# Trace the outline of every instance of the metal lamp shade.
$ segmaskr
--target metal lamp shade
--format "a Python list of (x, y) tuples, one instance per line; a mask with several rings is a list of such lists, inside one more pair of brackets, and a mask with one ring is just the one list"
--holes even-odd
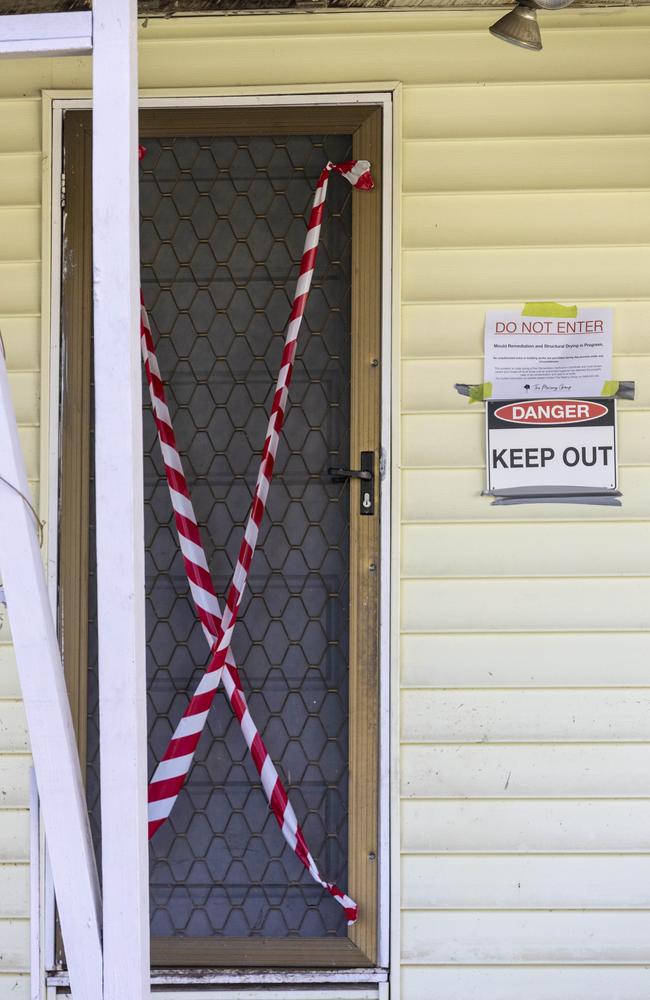
[(496, 37), (524, 48), (538, 51), (542, 49), (542, 44), (535, 6), (531, 3), (523, 1), (489, 28), (490, 33)]

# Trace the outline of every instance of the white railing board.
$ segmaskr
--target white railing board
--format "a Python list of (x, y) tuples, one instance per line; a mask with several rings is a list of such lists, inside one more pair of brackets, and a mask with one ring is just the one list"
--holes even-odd
[(0, 57), (59, 56), (88, 54), (92, 49), (92, 13), (84, 11), (74, 12), (8, 15), (0, 16)]
[[(97, 1000), (101, 995), (102, 967), (99, 922), (99, 890), (78, 755), (56, 633), (47, 590), (34, 515), (25, 502), (29, 489), (10, 392), (5, 363), (0, 351), (0, 474), (11, 486), (0, 483), (0, 562), (3, 586), (12, 623), (12, 635), (41, 800), (42, 813), (57, 894), (60, 919), (73, 986), (80, 1000)], [(7, 848), (3, 827), (3, 847)]]

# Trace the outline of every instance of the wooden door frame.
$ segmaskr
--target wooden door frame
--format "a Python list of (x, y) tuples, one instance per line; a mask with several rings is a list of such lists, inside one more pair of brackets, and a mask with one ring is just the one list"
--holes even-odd
[[(356, 634), (356, 650), (350, 650), (350, 800), (357, 804), (351, 816), (349, 844), (349, 892), (360, 901), (362, 917), (346, 939), (158, 939), (152, 939), (152, 966), (208, 967), (219, 966), (305, 968), (369, 968), (378, 966), (378, 871), (387, 872), (388, 860), (379, 853), (389, 848), (379, 829), (380, 689), (380, 518), (352, 518), (351, 533), (351, 589), (359, 594), (359, 607), (351, 606), (351, 635)], [(352, 383), (365, 389), (352, 397), (351, 462), (361, 450), (374, 450), (377, 456), (377, 505), (380, 499), (379, 455), (381, 446), (380, 405), (385, 376), (382, 371), (382, 194), (380, 165), (382, 158), (382, 108), (373, 105), (337, 103), (331, 106), (204, 107), (151, 109), (141, 112), (142, 136), (334, 132), (352, 134), (354, 156), (370, 159), (378, 183), (376, 193), (354, 199), (353, 218), (354, 274), (359, 274), (364, 261), (366, 276), (354, 283), (352, 302)], [(63, 517), (59, 557), (61, 586), (67, 621), (87, 620), (82, 589), (78, 587), (79, 572), (87, 562), (77, 525), (84, 522), (83, 506), (87, 501), (81, 479), (87, 476), (89, 449), (76, 427), (66, 448), (66, 406), (63, 402), (62, 499), (73, 494), (78, 508), (74, 518)], [(83, 625), (72, 628), (73, 646), (66, 657), (67, 675), (80, 735), (86, 710)], [(71, 306), (82, 316), (90, 293), (71, 295), (64, 283), (63, 314), (69, 324), (65, 356), (84, 359), (84, 345), (70, 340), (84, 325), (69, 316)], [(84, 412), (83, 383), (88, 375), (78, 374), (67, 390), (67, 400), (78, 412)], [(66, 177), (66, 196), (69, 208), (81, 194), (70, 189), (70, 179)], [(67, 230), (67, 241), (87, 238), (74, 225)], [(354, 484), (351, 507), (354, 511), (358, 484)], [(68, 152), (68, 165), (76, 163)]]

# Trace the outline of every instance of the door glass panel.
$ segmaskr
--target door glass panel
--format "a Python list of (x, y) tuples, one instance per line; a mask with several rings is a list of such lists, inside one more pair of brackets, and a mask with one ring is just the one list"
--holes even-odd
[[(350, 136), (300, 136), (148, 139), (140, 173), (142, 280), (177, 438), (215, 584), (222, 605), (235, 563), (256, 476), (315, 184), (326, 161), (351, 159)], [(333, 484), (325, 472), (330, 465), (348, 465), (350, 412), (351, 187), (336, 179), (330, 184), (316, 272), (300, 338), (288, 410), (267, 510), (233, 642), (251, 711), (286, 785), (313, 854), (326, 877), (347, 886), (349, 507), (347, 485)], [(188, 780), (169, 819), (151, 841), (151, 925), (154, 936), (305, 936), (346, 935), (340, 907), (312, 880), (282, 839), (225, 694), (217, 694)], [(149, 744), (149, 774), (159, 760), (209, 657), (190, 599), (146, 387), (143, 380)], [(90, 641), (88, 787), (94, 831), (98, 825), (98, 771), (96, 641), (93, 626)]]

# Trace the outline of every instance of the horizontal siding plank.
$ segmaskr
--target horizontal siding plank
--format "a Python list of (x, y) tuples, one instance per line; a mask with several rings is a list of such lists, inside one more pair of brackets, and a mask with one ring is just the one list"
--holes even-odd
[[(646, 135), (650, 133), (650, 80), (620, 81), (618, 71), (609, 79), (590, 83), (553, 81), (544, 86), (520, 82), (511, 85), (483, 82), (478, 86), (425, 86), (404, 88), (404, 133), (406, 138), (487, 138), (533, 136)], [(478, 160), (474, 167), (478, 174)]]
[(26, 720), (24, 709), (21, 701), (0, 701), (0, 753), (7, 752), (25, 752), (29, 750)]
[[(0, 155), (0, 205), (38, 205), (41, 201), (42, 178), (41, 169), (41, 153), (7, 153)], [(4, 60), (0, 64), (0, 71), (12, 64)], [(14, 70), (19, 60), (12, 60)]]
[(23, 754), (14, 753), (8, 754), (0, 752), (0, 806), (7, 807), (18, 807), (25, 808), (29, 806), (31, 757), (27, 753)]
[[(0, 698), (5, 699), (16, 698), (20, 696), (20, 688), (16, 663), (15, 653), (11, 645), (7, 642), (6, 635), (6, 628), (1, 628), (0, 633)], [(0, 604), (0, 615), (4, 606)]]
[(538, 800), (405, 800), (401, 807), (402, 852), (471, 852), (516, 852), (547, 853), (556, 851), (595, 852), (600, 853), (608, 851), (619, 853), (637, 851), (647, 853), (650, 849), (650, 801), (637, 799), (559, 800), (542, 799)]
[[(466, 411), (452, 414), (436, 413), (405, 414), (402, 418), (402, 466), (407, 468), (464, 467), (483, 467), (485, 460), (485, 419), (483, 406), (476, 406)], [(647, 465), (650, 458), (650, 412), (632, 408), (628, 403), (618, 407), (618, 461), (625, 465)]]
[(623, 689), (573, 690), (486, 690), (479, 691), (406, 690), (401, 697), (402, 740), (414, 742), (435, 742), (448, 740), (457, 742), (561, 740), (650, 740), (650, 690), (640, 689), (628, 692)]
[(650, 229), (650, 191), (526, 192), (512, 191), (497, 193), (484, 191), (479, 193), (425, 194), (406, 196), (402, 206), (402, 244), (407, 249), (466, 247), (521, 246), (561, 246), (645, 243)]
[(402, 858), (401, 903), (403, 909), (571, 909), (648, 908), (647, 886), (650, 879), (650, 856), (524, 856), (515, 854), (506, 856), (406, 856)]
[[(0, 918), (24, 918), (29, 916), (29, 866), (25, 864), (0, 864)], [(2, 948), (2, 942), (0, 938), (0, 951)]]
[[(419, 359), (427, 357), (471, 358), (483, 358), (485, 311), (489, 308), (522, 309), (523, 299), (487, 303), (479, 297), (479, 301), (442, 303), (436, 302), (406, 303), (402, 308), (402, 357)], [(615, 329), (614, 348), (624, 364), (626, 354), (641, 355), (649, 353), (649, 340), (646, 332), (650, 321), (650, 299), (636, 301), (605, 303), (614, 306)], [(576, 303), (582, 306), (597, 305), (596, 301), (578, 300), (574, 293), (569, 293), (564, 301), (572, 304)], [(625, 374), (620, 375), (626, 379), (635, 378), (632, 368), (636, 363), (636, 358), (630, 358)], [(457, 374), (451, 382), (464, 381)], [(518, 290), (525, 295), (529, 291), (524, 287)], [(645, 286), (639, 285), (637, 292)]]
[(23, 97), (38, 97), (42, 89), (52, 89), (52, 63), (60, 61), (69, 61), (43, 58), (38, 59), (30, 57), (29, 60), (21, 58), (7, 59), (0, 60), (0, 100), (13, 100)]
[(19, 153), (38, 152), (41, 148), (41, 104), (40, 99), (29, 98), (21, 99), (0, 100), (0, 153)]
[(650, 627), (650, 578), (588, 579), (514, 580), (487, 579), (433, 581), (407, 580), (401, 583), (402, 628), (406, 631), (500, 631), (617, 630), (646, 629)]
[(523, 294), (536, 301), (551, 300), (579, 301), (606, 293), (610, 299), (637, 297), (640, 291), (645, 291), (647, 275), (650, 271), (650, 246), (556, 247), (506, 248), (497, 246), (492, 248), (427, 250), (405, 250), (402, 255), (402, 296), (406, 302), (481, 299), (487, 304), (518, 298)]
[(41, 265), (35, 261), (0, 261), (0, 299), (2, 314), (34, 314), (40, 311), (41, 278)]
[(40, 259), (41, 253), (41, 211), (39, 207), (29, 207), (0, 206), (0, 261), (33, 260)]
[(494, 507), (489, 499), (480, 495), (487, 485), (483, 468), (465, 469), (412, 469), (402, 472), (401, 514), (403, 522), (434, 521), (454, 522), (483, 521), (491, 523), (508, 522), (553, 521), (563, 520), (577, 522), (592, 520), (616, 522), (632, 519), (647, 519), (650, 515), (650, 467), (619, 467), (619, 487), (623, 493), (622, 508), (606, 508), (595, 506), (579, 506), (568, 504), (519, 505), (512, 507)]
[[(279, 85), (299, 80), (303, 84), (322, 84), (324, 64), (329, 78), (354, 83), (377, 79), (400, 80), (407, 84), (476, 82), (476, 67), (480, 67), (480, 79), (485, 82), (647, 78), (647, 50), (650, 32), (646, 26), (623, 27), (619, 22), (616, 31), (600, 26), (578, 31), (564, 20), (562, 28), (544, 24), (544, 60), (531, 59), (529, 53), (516, 51), (506, 60), (485, 30), (494, 18), (491, 10), (476, 18), (473, 32), (467, 22), (456, 31), (435, 30), (441, 24), (432, 18), (395, 33), (375, 29), (371, 21), (356, 30), (349, 21), (346, 32), (321, 31), (318, 35), (319, 59), (313, 58), (313, 42), (318, 26), (302, 35), (287, 36), (271, 26), (272, 39), (231, 35), (207, 39), (163, 38), (140, 42), (139, 61), (142, 86), (179, 87), (226, 86), (241, 78), (241, 65), (247, 65), (246, 84)], [(570, 40), (571, 59), (565, 57)]]
[(650, 686), (650, 632), (595, 632), (589, 633), (480, 634), (468, 635), (409, 634), (401, 636), (401, 683), (419, 687), (466, 688), (514, 687), (643, 686)]
[(513, 139), (499, 138), (406, 141), (403, 146), (403, 190), (408, 193), (446, 191), (506, 191), (629, 188), (650, 188), (650, 137), (644, 136), (593, 136)]
[(30, 1000), (30, 976), (26, 973), (22, 975), (4, 974), (0, 974), (0, 1000)]
[[(463, 745), (459, 742), (446, 745), (403, 745), (401, 749), (401, 794), (405, 797), (433, 798), (470, 797), (490, 798), (552, 797), (556, 798), (647, 797), (650, 791), (647, 776), (650, 771), (650, 744), (532, 744), (528, 743), (483, 745), (479, 746)], [(572, 691), (570, 695), (578, 703), (586, 693)]]
[(0, 862), (14, 862), (29, 861), (29, 811), (25, 809), (0, 808), (0, 828), (2, 832), (0, 838)]
[(27, 920), (12, 920), (0, 918), (0, 972), (20, 972), (29, 970), (29, 924)]
[(630, 962), (650, 961), (650, 912), (476, 912), (414, 913), (406, 911), (402, 919), (402, 960), (408, 963), (504, 962), (520, 961), (537, 962), (585, 961)]
[(19, 437), (21, 444), (29, 481), (37, 478), (39, 471), (40, 437), (40, 431), (38, 427), (24, 425), (19, 427)]
[(18, 423), (31, 424), (38, 424), (40, 417), (40, 397), (41, 377), (39, 372), (9, 372), (9, 380), (16, 416)]
[(401, 969), (401, 1000), (422, 1000), (426, 997), (438, 1000), (521, 1000), (525, 997), (535, 1000), (646, 1000), (650, 994), (650, 966), (609, 965), (601, 963), (594, 966), (484, 966), (406, 966)]
[(14, 99), (20, 97), (36, 97), (40, 100), (42, 90), (91, 90), (91, 57), (86, 57), (8, 59), (0, 61), (0, 99)]
[(0, 328), (6, 353), (8, 370), (24, 370), (35, 371), (39, 369), (40, 359), (40, 316), (9, 316), (0, 314)]
[(589, 522), (581, 524), (533, 524), (497, 524), (463, 525), (407, 524), (402, 527), (401, 566), (402, 574), (407, 577), (523, 576), (642, 575), (650, 570), (650, 524), (608, 523), (595, 525)]
[[(460, 357), (452, 359), (433, 358), (405, 359), (401, 365), (401, 381), (402, 387), (401, 404), (403, 413), (412, 413), (425, 410), (464, 412), (476, 408), (476, 404), (470, 404), (466, 396), (461, 396), (454, 388), (455, 383), (479, 384), (483, 381), (483, 357), (469, 358)], [(635, 407), (650, 407), (650, 356), (629, 357), (624, 355), (613, 357), (613, 377), (622, 380), (632, 378), (635, 382)], [(632, 408), (628, 402), (621, 403), (623, 409)]]

